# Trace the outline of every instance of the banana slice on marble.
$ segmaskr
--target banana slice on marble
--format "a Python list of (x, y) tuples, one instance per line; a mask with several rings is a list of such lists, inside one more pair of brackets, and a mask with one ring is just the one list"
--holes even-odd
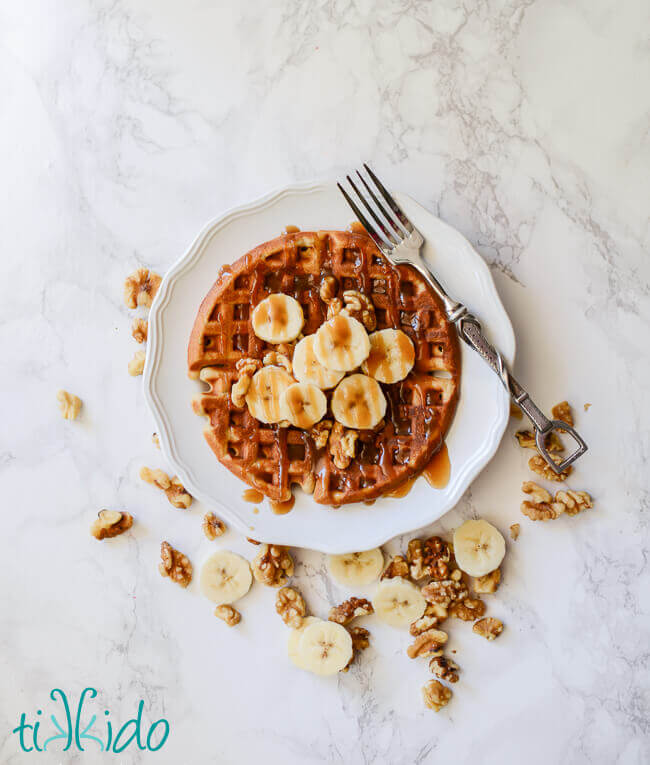
[(280, 408), (282, 419), (286, 419), (297, 428), (308, 429), (323, 418), (327, 410), (327, 400), (324, 393), (315, 385), (307, 383), (294, 383), (285, 389), (280, 397)]
[(203, 565), (200, 575), (200, 589), (203, 595), (217, 605), (229, 604), (233, 603), (245, 595), (250, 589), (252, 582), (252, 574), (248, 561), (235, 553), (225, 550), (221, 550), (211, 555)]
[(333, 578), (342, 585), (353, 587), (367, 585), (377, 580), (383, 569), (384, 563), (384, 557), (382, 551), (378, 548), (366, 551), (336, 555), (329, 555), (328, 560), (328, 567)]
[(284, 294), (272, 294), (260, 302), (253, 311), (251, 321), (255, 335), (266, 342), (276, 344), (290, 342), (297, 338), (304, 325), (304, 315), (300, 303), (292, 297)]
[(294, 377), (300, 382), (312, 384), (323, 390), (327, 390), (336, 386), (344, 376), (344, 372), (331, 370), (321, 365), (316, 356), (314, 349), (315, 334), (304, 337), (296, 344), (292, 361)]
[(344, 372), (358, 368), (367, 357), (370, 351), (370, 342), (364, 326), (358, 320), (343, 314), (338, 314), (328, 321), (322, 324), (315, 334), (314, 351), (318, 362), (327, 369)]
[(377, 331), (369, 335), (370, 345), (370, 352), (367, 359), (362, 363), (362, 371), (374, 379), (387, 384), (392, 384), (405, 379), (412, 369), (415, 362), (415, 351), (412, 341), (403, 331), (389, 328)]
[(473, 577), (481, 577), (493, 571), (499, 567), (505, 555), (505, 540), (501, 533), (491, 524), (483, 519), (466, 521), (454, 531), (453, 540), (454, 553), (458, 567), (463, 571)]
[(300, 645), (300, 640), (305, 629), (313, 623), (323, 621), (316, 617), (310, 616), (304, 618), (300, 627), (295, 629), (291, 629), (289, 633), (287, 648), (289, 658), (293, 664), (301, 669), (305, 669), (299, 649)]
[(254, 374), (245, 397), (246, 404), (251, 415), (262, 422), (267, 423), (276, 423), (284, 419), (280, 403), (281, 397), (285, 390), (295, 383), (294, 379), (283, 368), (271, 365), (264, 367)]
[(349, 631), (341, 625), (334, 622), (320, 620), (307, 626), (300, 637), (298, 649), (299, 660), (302, 664), (303, 668), (315, 674), (323, 676), (335, 674), (343, 669), (349, 662), (353, 654), (352, 640)]
[(394, 627), (407, 627), (423, 615), (426, 607), (426, 601), (418, 588), (412, 583), (399, 577), (381, 581), (372, 602), (376, 615), (383, 621)]
[(336, 420), (346, 427), (354, 429), (372, 429), (382, 420), (385, 414), (387, 405), (385, 396), (376, 380), (365, 375), (357, 373), (344, 378), (334, 391), (331, 402), (332, 412)]

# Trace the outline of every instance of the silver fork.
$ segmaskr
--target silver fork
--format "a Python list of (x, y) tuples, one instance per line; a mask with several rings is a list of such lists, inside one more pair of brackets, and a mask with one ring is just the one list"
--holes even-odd
[[(364, 163), (364, 168), (376, 191), (357, 170), (357, 175), (367, 194), (362, 193), (350, 176), (345, 176), (352, 190), (369, 215), (363, 212), (339, 182), (337, 186), (354, 212), (383, 255), (394, 264), (409, 264), (420, 272), (442, 300), (448, 320), (454, 323), (461, 338), (482, 357), (499, 377), (514, 401), (529, 418), (535, 430), (536, 445), (540, 453), (554, 472), (558, 475), (588, 450), (587, 445), (574, 428), (559, 420), (549, 420), (536, 405), (524, 389), (511, 374), (501, 353), (490, 344), (484, 335), (478, 319), (462, 304), (451, 298), (428, 267), (420, 252), (424, 239), (370, 168)], [(573, 452), (557, 464), (547, 448), (547, 439), (551, 431), (563, 430), (575, 440), (576, 446)]]

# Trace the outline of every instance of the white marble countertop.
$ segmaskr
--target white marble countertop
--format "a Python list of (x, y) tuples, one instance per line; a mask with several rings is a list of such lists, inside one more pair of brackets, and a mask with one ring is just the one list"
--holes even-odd
[[(596, 763), (647, 763), (650, 759), (648, 520), (650, 267), (648, 261), (648, 114), (647, 3), (591, 2), (322, 2), (99, 2), (52, 3), (29, 0), (0, 10), (0, 139), (5, 195), (0, 211), (3, 248), (0, 268), (3, 422), (0, 440), (3, 570), (0, 610), (0, 760), (4, 762), (143, 762), (154, 756), (131, 747), (112, 759), (52, 744), (47, 753), (22, 754), (14, 729), (22, 712), (48, 726), (50, 689), (63, 688), (74, 702), (86, 685), (99, 690), (96, 712), (126, 722), (143, 698), (145, 719), (167, 718), (171, 735), (156, 757), (158, 763)], [(193, 586), (185, 592), (158, 575), (159, 542), (166, 537), (196, 561), (210, 548), (200, 532), (201, 506), (180, 512), (137, 477), (142, 464), (162, 466), (139, 381), (128, 376), (125, 366), (135, 350), (122, 281), (139, 264), (164, 272), (209, 217), (292, 181), (335, 177), (363, 159), (466, 235), (489, 263), (519, 339), (515, 372), (545, 407), (568, 397), (591, 449), (572, 476), (571, 486), (592, 492), (597, 505), (587, 514), (540, 525), (518, 512), (527, 455), (514, 444), (512, 424), (496, 456), (455, 509), (430, 530), (449, 531), (464, 518), (484, 516), (504, 530), (518, 520), (521, 537), (509, 546), (502, 586), (489, 607), (507, 626), (495, 644), (482, 641), (461, 621), (449, 627), (462, 675), (451, 704), (437, 715), (423, 707), (419, 689), (428, 677), (427, 665), (406, 658), (407, 636), (367, 620), (374, 642), (350, 673), (327, 680), (307, 675), (288, 665), (285, 631), (273, 609), (274, 591), (257, 585), (242, 603), (243, 622), (230, 631)], [(327, 578), (322, 555), (296, 551), (297, 581), (313, 612), (322, 616), (343, 593)], [(137, 522), (125, 536), (100, 544), (89, 536), (88, 525), (99, 507), (128, 508)], [(84, 399), (83, 416), (75, 423), (61, 419), (54, 395), (63, 386)], [(231, 532), (213, 544), (253, 554), (249, 544)]]

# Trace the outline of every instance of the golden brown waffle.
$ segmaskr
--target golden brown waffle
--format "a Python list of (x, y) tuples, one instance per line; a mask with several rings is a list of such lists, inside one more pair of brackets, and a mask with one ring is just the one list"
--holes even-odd
[[(421, 471), (440, 448), (455, 411), (460, 383), (460, 354), (455, 329), (447, 320), (441, 303), (423, 277), (407, 265), (394, 267), (383, 257), (367, 234), (336, 231), (290, 233), (258, 246), (230, 266), (222, 268), (215, 283), (201, 305), (189, 340), (188, 357), (189, 376), (208, 382), (210, 389), (194, 398), (194, 411), (209, 418), (204, 435), (221, 463), (247, 483), (277, 502), (289, 499), (294, 483), (313, 493), (316, 502), (336, 506), (357, 501), (369, 501), (393, 489)], [(328, 274), (338, 279), (339, 298), (344, 290), (357, 290), (370, 297), (375, 307), (377, 329), (400, 328), (413, 340), (416, 350), (415, 367), (403, 382), (382, 386), (388, 405), (385, 420), (373, 431), (360, 431), (357, 456), (346, 470), (337, 469), (327, 449), (317, 450), (310, 435), (302, 430), (261, 423), (243, 409), (235, 409), (230, 398), (231, 385), (237, 378), (236, 361), (247, 356), (261, 361), (266, 352), (279, 349), (257, 338), (251, 328), (252, 309), (270, 293), (281, 292), (295, 297), (302, 306), (305, 318), (304, 335), (314, 333), (326, 319), (326, 306), (319, 296), (320, 281)]]

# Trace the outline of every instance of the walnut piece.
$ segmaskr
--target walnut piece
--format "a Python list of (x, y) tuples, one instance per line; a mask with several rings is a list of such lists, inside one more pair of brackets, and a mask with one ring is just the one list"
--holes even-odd
[(289, 374), (293, 374), (292, 363), (288, 356), (277, 351), (273, 351), (265, 354), (263, 358), (263, 365), (266, 366), (273, 365), (278, 366), (286, 370)]
[(407, 655), (411, 658), (430, 656), (437, 653), (448, 640), (448, 635), (444, 631), (435, 629), (430, 629), (418, 635), (417, 635), (413, 643), (407, 648)]
[(150, 307), (161, 283), (161, 277), (157, 274), (145, 268), (139, 268), (131, 275), (126, 280), (124, 286), (124, 299), (127, 307), (134, 309), (138, 306), (146, 307)]
[(510, 531), (510, 536), (513, 541), (517, 540), (520, 534), (520, 528), (521, 528), (519, 523), (514, 523), (509, 527)]
[(262, 544), (252, 564), (253, 573), (257, 581), (267, 586), (277, 587), (281, 587), (287, 583), (289, 577), (293, 576), (294, 570), (294, 563), (287, 547), (276, 545)]
[(501, 580), (501, 573), (499, 567), (490, 573), (473, 579), (473, 589), (476, 594), (492, 594), (497, 590)]
[(277, 592), (275, 607), (277, 612), (287, 626), (297, 629), (301, 627), (304, 618), (306, 614), (306, 604), (301, 594), (295, 589), (291, 587), (284, 587)]
[(226, 530), (226, 524), (219, 518), (218, 518), (214, 512), (209, 512), (204, 515), (202, 526), (204, 534), (209, 540), (213, 540), (223, 535)]
[(144, 369), (145, 361), (146, 356), (145, 351), (141, 350), (136, 352), (131, 360), (128, 364), (128, 371), (129, 375), (133, 376), (137, 376), (142, 375)]
[(370, 634), (368, 630), (362, 627), (355, 626), (347, 628), (352, 640), (353, 653), (351, 658), (347, 665), (340, 672), (347, 672), (349, 668), (359, 653), (366, 649), (369, 645), (369, 640)]
[(332, 427), (329, 439), (329, 451), (333, 459), (334, 465), (341, 470), (347, 469), (355, 455), (358, 436), (358, 431), (346, 429), (340, 423), (335, 422)]
[(482, 600), (478, 598), (466, 598), (462, 601), (458, 601), (451, 604), (449, 608), (449, 615), (460, 619), (464, 621), (472, 621), (484, 615), (486, 608)]
[(82, 405), (81, 399), (75, 395), (61, 389), (57, 393), (57, 398), (63, 419), (75, 420), (78, 415)]
[(214, 615), (223, 621), (229, 626), (234, 626), (241, 621), (241, 615), (232, 605), (220, 605), (215, 607)]
[(474, 632), (482, 636), (488, 640), (493, 640), (500, 635), (503, 630), (503, 623), (498, 619), (491, 617), (484, 617), (475, 623), (472, 628)]
[(429, 663), (429, 670), (437, 677), (451, 683), (456, 683), (458, 680), (458, 674), (459, 666), (451, 659), (444, 656), (434, 656)]
[[(565, 470), (559, 474), (555, 473), (542, 456), (538, 454), (530, 458), (528, 462), (528, 466), (531, 471), (541, 476), (546, 480), (554, 482), (561, 482), (565, 481), (572, 471), (572, 467), (568, 466)], [(561, 463), (561, 458), (551, 454), (553, 461), (557, 464)]]
[[(573, 428), (574, 420), (570, 404), (565, 400), (552, 407), (551, 413), (554, 420), (561, 420)], [(562, 428), (559, 432), (565, 432)]]
[(329, 275), (324, 277), (321, 283), (319, 293), (320, 297), (323, 302), (328, 303), (334, 298), (338, 290), (338, 280), (333, 276)]
[(133, 338), (140, 344), (146, 342), (148, 338), (148, 324), (147, 320), (141, 318), (137, 318), (133, 321), (131, 333)]
[(235, 366), (238, 373), (238, 380), (232, 385), (231, 394), (231, 400), (235, 408), (243, 409), (246, 405), (245, 398), (251, 383), (252, 377), (261, 367), (259, 360), (248, 358), (244, 358), (237, 361)]
[(163, 577), (168, 577), (182, 587), (187, 587), (192, 579), (193, 568), (188, 558), (170, 545), (166, 540), (161, 543), (161, 562), (159, 565), (159, 571)]
[(333, 426), (333, 422), (330, 420), (321, 420), (320, 422), (313, 426), (309, 433), (313, 440), (316, 449), (324, 449), (327, 445), (330, 436), (330, 432)]
[(423, 699), (426, 707), (437, 712), (442, 708), (448, 704), (452, 696), (452, 691), (437, 680), (433, 678), (423, 686), (422, 691)]
[[(526, 430), (516, 431), (515, 436), (518, 441), (520, 447), (525, 448), (533, 449), (537, 450), (535, 435), (532, 431)], [(549, 452), (560, 452), (564, 451), (564, 446), (559, 437), (555, 431), (551, 431), (549, 435), (546, 436), (545, 446)]]
[(93, 523), (90, 528), (90, 532), (96, 539), (101, 540), (107, 538), (112, 538), (123, 533), (131, 527), (133, 523), (133, 517), (128, 513), (112, 510), (104, 510), (99, 511), (97, 519)]
[(185, 490), (177, 476), (171, 478), (163, 471), (159, 469), (152, 470), (147, 467), (143, 467), (140, 471), (140, 478), (146, 482), (154, 485), (165, 492), (167, 498), (172, 505), (180, 509), (186, 509), (192, 504), (192, 497)]
[(345, 290), (343, 294), (344, 307), (342, 312), (349, 316), (358, 320), (362, 323), (368, 332), (374, 331), (377, 326), (374, 303), (365, 295), (357, 290)]
[(441, 605), (447, 608), (452, 602), (464, 600), (469, 594), (466, 584), (462, 581), (457, 581), (450, 579), (439, 581), (434, 581), (428, 584), (421, 589), (421, 593), (427, 602)]
[(554, 505), (559, 504), (563, 505), (565, 513), (570, 516), (575, 516), (585, 509), (589, 509), (593, 507), (593, 502), (591, 497), (586, 491), (578, 491), (569, 490), (565, 491), (558, 491), (555, 496)]
[(341, 312), (343, 308), (343, 301), (339, 298), (335, 297), (328, 301), (327, 306), (326, 319), (328, 321)]
[[(429, 630), (434, 628), (440, 624), (444, 619), (439, 619), (437, 616), (425, 614), (410, 625), (409, 631), (411, 635), (416, 637)], [(445, 608), (445, 616), (447, 612)]]
[(531, 481), (527, 481), (522, 484), (522, 491), (531, 496), (532, 501), (524, 500), (521, 504), (521, 510), (524, 515), (535, 521), (541, 520), (543, 521), (556, 519), (565, 510), (562, 504), (553, 502), (551, 494), (543, 488)]
[(438, 620), (438, 624), (442, 623), (448, 616), (448, 609), (446, 606), (436, 603), (427, 603), (423, 616), (433, 616)]
[(339, 605), (331, 609), (327, 620), (346, 626), (355, 618), (368, 615), (374, 613), (373, 605), (367, 599), (352, 597)]
[(387, 567), (381, 575), (380, 580), (398, 577), (408, 579), (410, 575), (409, 565), (405, 557), (401, 555), (394, 555), (391, 559)]
[(449, 578), (451, 552), (448, 544), (437, 535), (426, 540), (414, 539), (409, 541), (407, 549), (407, 560), (412, 578), (418, 580), (428, 576), (440, 580)]
[(165, 490), (169, 488), (171, 484), (170, 478), (165, 472), (160, 469), (155, 469), (153, 470), (145, 466), (141, 468), (139, 476), (142, 480), (146, 482), (154, 485), (160, 489)]

